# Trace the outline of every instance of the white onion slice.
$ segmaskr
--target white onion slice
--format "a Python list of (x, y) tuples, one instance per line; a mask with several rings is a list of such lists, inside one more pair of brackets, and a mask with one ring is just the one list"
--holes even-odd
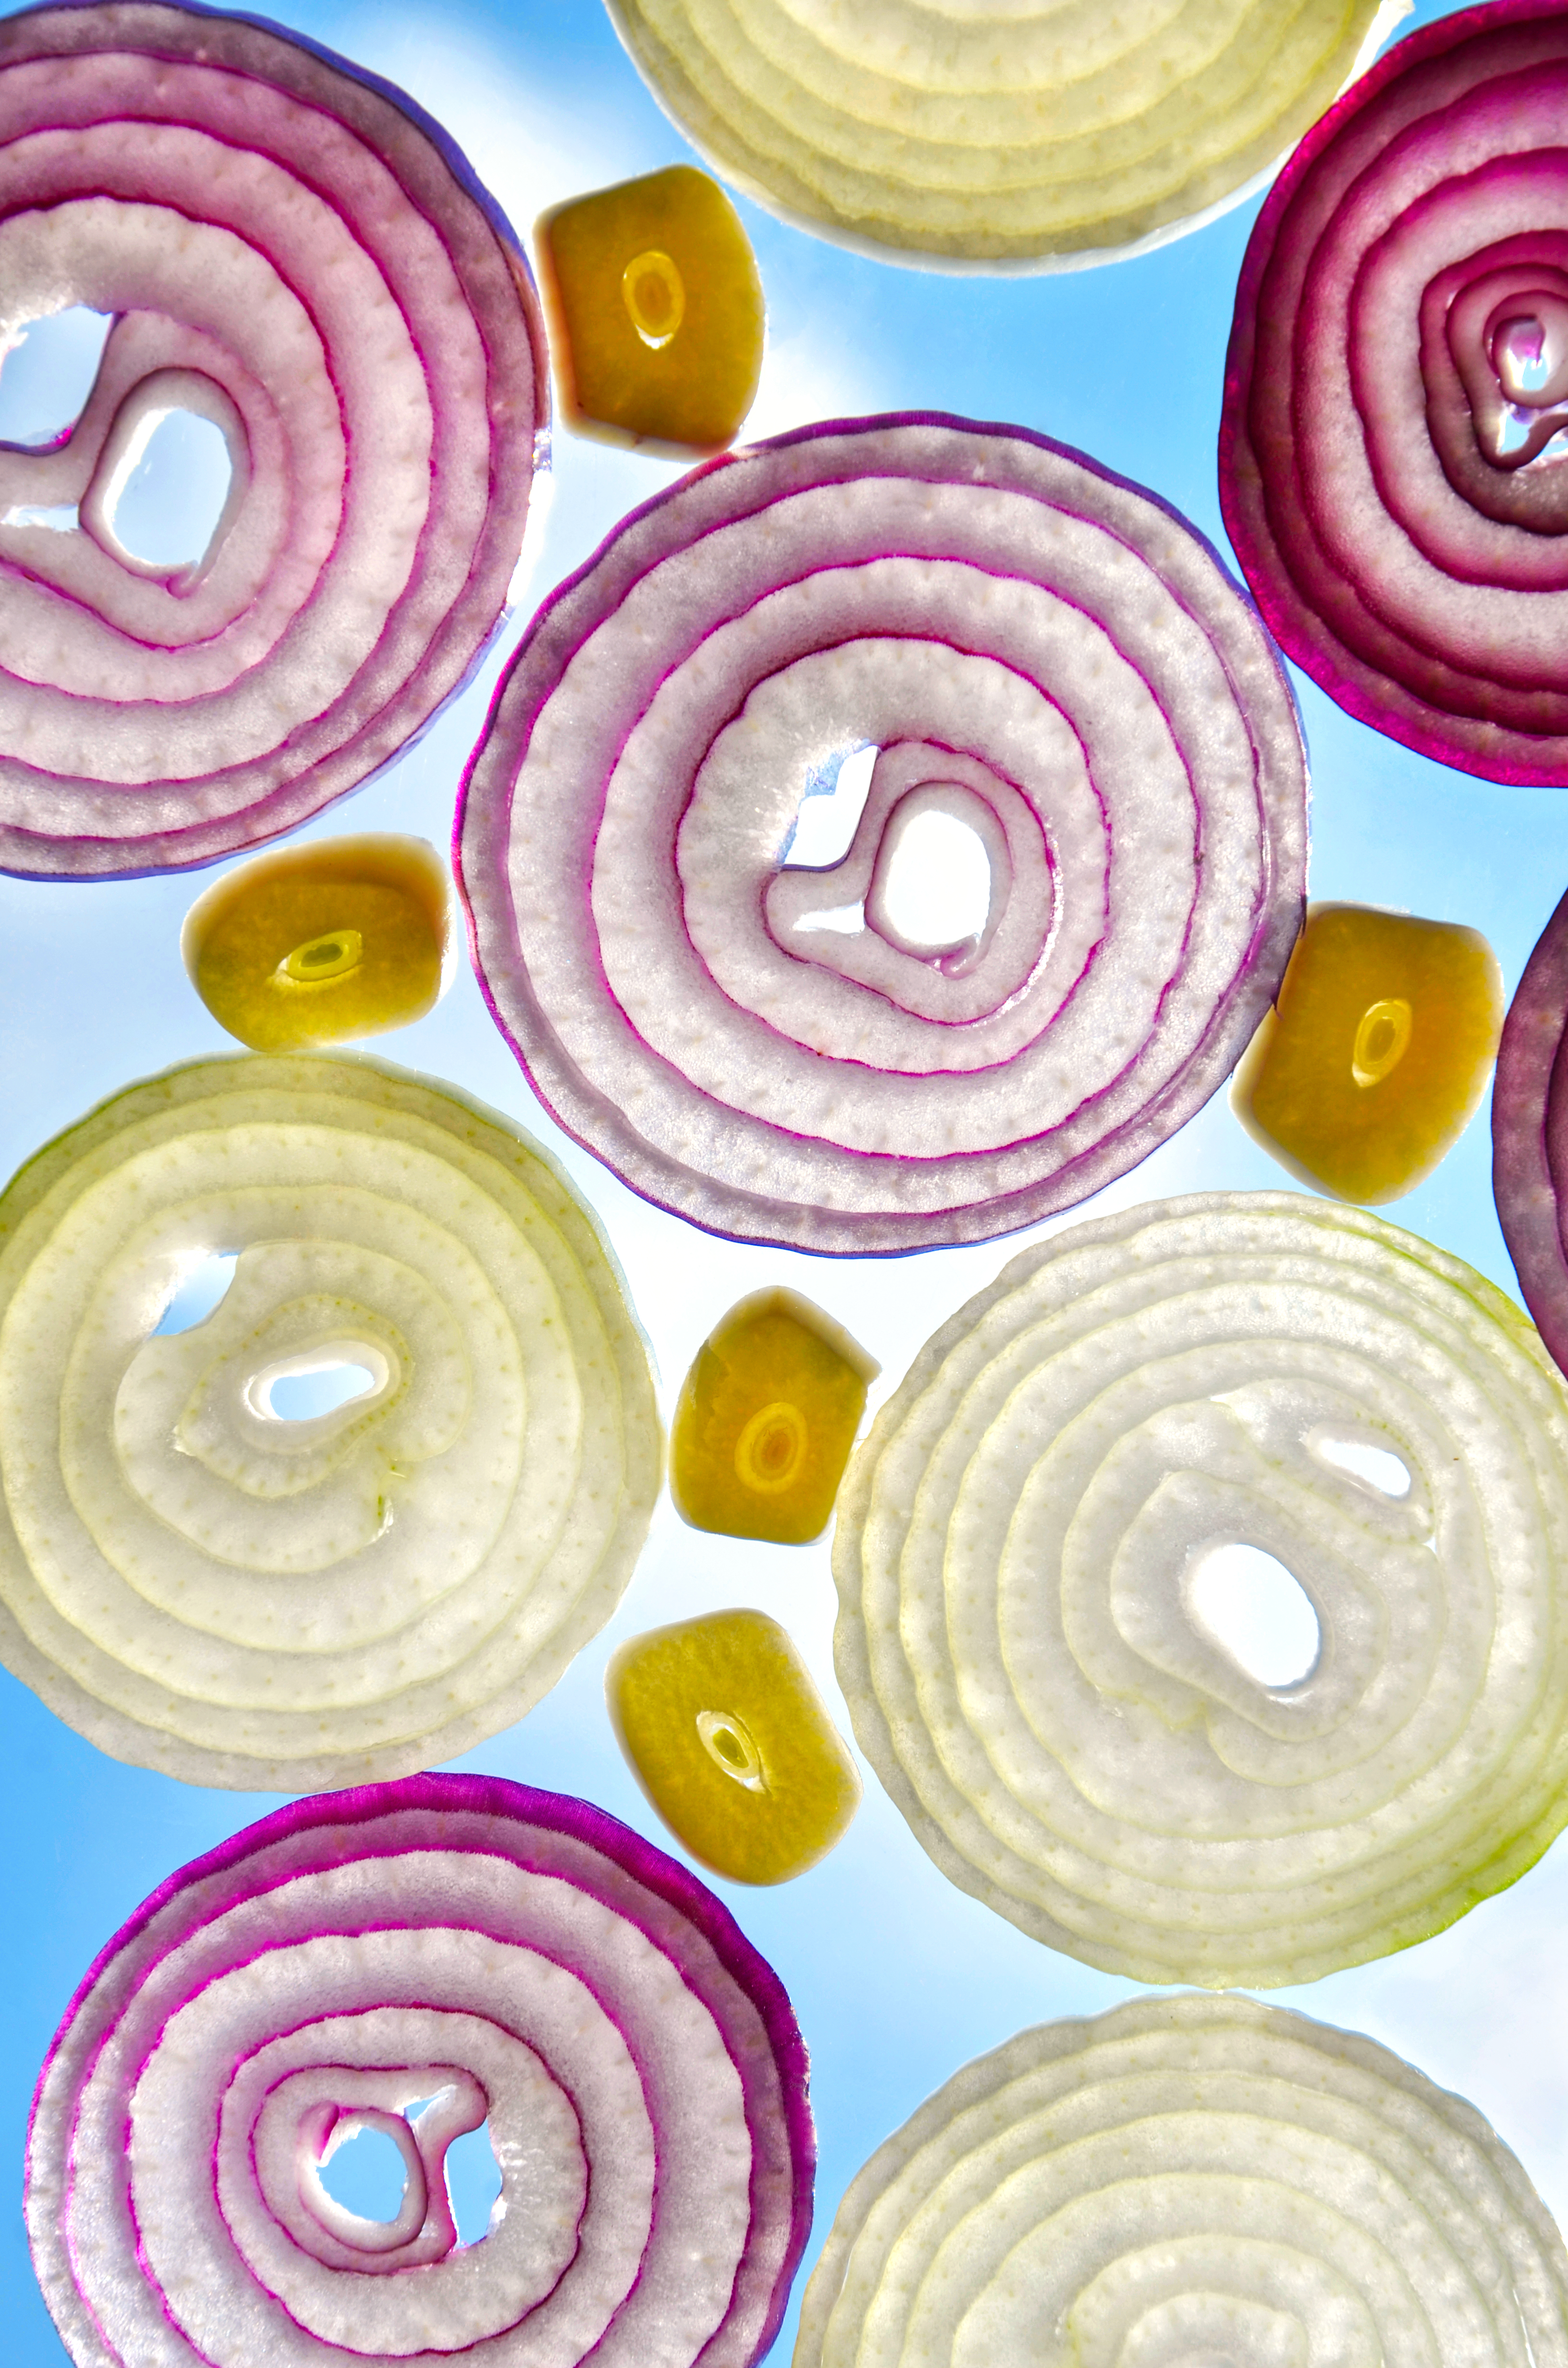
[(1164, 243), (1234, 203), (1278, 163), (1407, 10), (1408, 0), (1203, 1), (1126, 0), (1112, 12), (1088, 0), (1017, 0), (1002, 9), (941, 0), (607, 0), (612, 22), (661, 104), (717, 169), (786, 219), (837, 242), (889, 259), (959, 269), (1037, 270), (1095, 262)]
[(1393, 2361), (1562, 2368), (1568, 2356), (1568, 2254), (1524, 2170), (1477, 2111), (1374, 2042), (1246, 1998), (1187, 1996), (1130, 2003), (1096, 2020), (1037, 2027), (960, 2070), (868, 2162), (845, 2198), (804, 2299), (795, 2368), (986, 2368), (1024, 2360), (1102, 2368), (1181, 2368), (1243, 2360), (1259, 2368), (1375, 2368)]
[[(1428, 1936), (1528, 1869), (1568, 1820), (1568, 1395), (1539, 1337), (1516, 1307), (1462, 1263), (1366, 1213), (1271, 1192), (1148, 1203), (1030, 1247), (929, 1342), (851, 1466), (839, 1498), (837, 1667), (859, 1741), (925, 1848), (952, 1879), (1040, 1939), (1104, 1969), (1148, 1980), (1263, 1987), (1304, 1981)], [(1297, 1683), (1263, 1682), (1202, 1607), (1211, 1553), (1247, 1547), (1284, 1565), (1316, 1614), (1318, 1656)]]
[[(277, 1813), (168, 1879), (101, 1954), (74, 1998), (40, 2076), (28, 2141), (26, 2207), (35, 2267), (60, 2332), (78, 2368), (316, 2368), (316, 2363), (442, 2358), (485, 2368), (751, 2368), (775, 2332), (809, 2226), (814, 2152), (803, 2047), (782, 1987), (710, 1891), (657, 1850), (589, 1804), (486, 1777), (448, 1775), (307, 1800)], [(395, 2139), (407, 2169), (403, 2209), (392, 2222), (365, 2221), (334, 2202), (318, 2173), (335, 2140), (366, 2125)], [(449, 2143), (485, 2122), (503, 2184), (483, 2238), (457, 2245), (444, 2172)]]
[[(1269, 643), (1206, 546), (1156, 500), (1030, 433), (926, 416), (817, 426), (699, 472), (634, 516), (542, 610), (509, 672), (466, 783), (457, 848), (479, 970), (494, 1013), (558, 1121), (645, 1196), (716, 1232), (824, 1252), (872, 1254), (997, 1235), (1074, 1203), (1142, 1159), (1216, 1090), (1269, 1003), (1300, 924), (1305, 850), (1304, 764), (1294, 709)], [(881, 875), (910, 816), (938, 812), (981, 841), (992, 885), (988, 919), (959, 942), (915, 950), (885, 916)], [(786, 867), (801, 801), (848, 749), (880, 750), (853, 846), (832, 871)]]
[[(0, 1201), (0, 1657), (61, 1716), (114, 1756), (206, 1784), (288, 1790), (403, 1773), (472, 1747), (531, 1708), (613, 1611), (629, 1577), (660, 1485), (660, 1432), (643, 1343), (597, 1225), (551, 1159), (501, 1120), (454, 1091), (367, 1060), (257, 1056), (190, 1064), (122, 1093), (34, 1157)], [(239, 1254), (227, 1294), (200, 1325), (168, 1335), (153, 1330), (182, 1277), (207, 1258)], [(279, 1381), (332, 1368), (366, 1376), (360, 1395), (304, 1419), (284, 1419), (272, 1402)]]
[[(499, 618), (519, 550), (547, 392), (540, 311), (517, 240), (453, 145), (412, 101), (385, 83), (258, 21), (135, 0), (131, 5), (42, 7), (0, 27), (0, 347), (31, 320), (77, 303), (115, 314), (92, 395), (71, 434), (41, 451), (0, 447), (0, 866), (26, 874), (118, 875), (204, 862), (297, 825), (395, 755), (469, 675)], [(112, 531), (113, 494), (159, 416), (174, 408), (210, 419), (225, 436), (233, 474), (227, 508), (199, 564), (166, 569), (134, 560)], [(80, 524), (60, 531), (36, 516), (74, 508)]]

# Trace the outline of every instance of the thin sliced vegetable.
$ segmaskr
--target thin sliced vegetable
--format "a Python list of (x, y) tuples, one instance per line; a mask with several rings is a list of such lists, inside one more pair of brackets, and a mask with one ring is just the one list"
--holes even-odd
[(1562, 1046), (1568, 1029), (1568, 900), (1566, 896), (1552, 915), (1525, 969), (1504, 1026), (1493, 1097), (1494, 1187), (1497, 1214), (1524, 1298), (1557, 1364), (1568, 1371), (1568, 1087)]

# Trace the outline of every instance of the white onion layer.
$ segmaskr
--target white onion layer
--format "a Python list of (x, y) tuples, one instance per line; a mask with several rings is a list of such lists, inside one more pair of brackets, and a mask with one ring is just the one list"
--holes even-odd
[[(1042, 1940), (1102, 1968), (1148, 1980), (1266, 1987), (1306, 1980), (1428, 1936), (1529, 1867), (1568, 1820), (1568, 1395), (1537, 1333), (1515, 1306), (1460, 1262), (1369, 1215), (1285, 1194), (1213, 1195), (1135, 1208), (1032, 1247), (930, 1341), (850, 1466), (833, 1558), (841, 1604), (835, 1655), (859, 1741), (926, 1850), (953, 1880)], [(1316, 1613), (1320, 1651), (1299, 1683), (1269, 1686), (1249, 1672), (1199, 1615), (1193, 1583), (1212, 1550), (1239, 1543), (1273, 1557), (1293, 1575)], [(1403, 1494), (1364, 1477), (1365, 1455), (1396, 1459), (1409, 1478)]]
[(1126, 0), (1112, 12), (1085, 0), (1026, 0), (987, 10), (949, 0), (607, 0), (613, 23), (659, 101), (718, 170), (787, 219), (837, 242), (892, 259), (959, 269), (1038, 270), (1097, 261), (1162, 243), (1234, 203), (1287, 153), (1404, 13), (1408, 0)]
[[(398, 1773), (453, 1755), (524, 1714), (611, 1612), (631, 1572), (660, 1481), (660, 1433), (644, 1350), (607, 1247), (563, 1177), (538, 1147), (455, 1092), (366, 1061), (260, 1057), (194, 1064), (122, 1094), (37, 1156), (0, 1200), (0, 1656), (61, 1715), (114, 1755), (205, 1783), (287, 1789)], [(208, 1256), (239, 1254), (229, 1291), (203, 1323), (169, 1336), (152, 1329), (180, 1278)], [(270, 1410), (277, 1378), (357, 1364), (369, 1386), (333, 1412), (289, 1421)]]
[[(493, 1008), (553, 1114), (639, 1191), (713, 1231), (823, 1251), (870, 1254), (998, 1234), (1074, 1202), (1145, 1156), (1216, 1089), (1268, 1005), (1299, 925), (1305, 849), (1304, 766), (1293, 706), (1267, 639), (1204, 545), (1153, 498), (1028, 432), (926, 416), (820, 426), (699, 472), (632, 518), (541, 612), (511, 669), (466, 782), (458, 846), (477, 961)], [(918, 810), (978, 828), (992, 876), (992, 912), (973, 939), (915, 952), (885, 916), (881, 888), (900, 833)], [(789, 867), (801, 802), (846, 750), (880, 750), (853, 846), (832, 871)], [(846, 930), (820, 916), (849, 906), (861, 914)]]
[(1559, 2234), (1519, 2165), (1476, 2110), (1373, 2042), (1248, 1999), (1187, 1997), (1132, 2002), (1097, 2020), (1037, 2027), (960, 2070), (872, 2157), (846, 2193), (804, 2299), (794, 2368), (983, 2368), (1025, 2360), (1050, 2368), (1181, 2368), (1243, 2359), (1257, 2368), (1377, 2368), (1389, 2362), (1559, 2368), (1568, 2356), (1568, 2259)]

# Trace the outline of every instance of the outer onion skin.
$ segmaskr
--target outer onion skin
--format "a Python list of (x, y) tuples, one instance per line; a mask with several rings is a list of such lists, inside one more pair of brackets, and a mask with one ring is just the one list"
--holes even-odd
[[(34, 9), (0, 28), (0, 334), (76, 302), (119, 315), (83, 417), (61, 442), (38, 451), (0, 447), (0, 514), (80, 506), (76, 530), (0, 521), (0, 868), (29, 876), (120, 877), (209, 862), (297, 825), (397, 755), (471, 676), (501, 617), (521, 541), (548, 396), (541, 315), (518, 241), (451, 141), (394, 86), (267, 22), (153, 0)], [(205, 559), (192, 568), (155, 568), (127, 555), (112, 533), (116, 474), (160, 404), (207, 416), (225, 434), (234, 475), (228, 505)]]
[[(1206, 1195), (1131, 1209), (1028, 1248), (929, 1342), (850, 1465), (833, 1558), (841, 1602), (835, 1656), (858, 1740), (923, 1846), (952, 1880), (1038, 1938), (1107, 1971), (1147, 1981), (1266, 1987), (1310, 1980), (1425, 1939), (1525, 1872), (1568, 1821), (1568, 1394), (1539, 1336), (1512, 1304), (1460, 1262), (1364, 1212), (1269, 1192)], [(1205, 1622), (1196, 1586), (1211, 1548), (1259, 1549), (1291, 1573), (1317, 1615), (1318, 1656), (1300, 1679), (1263, 1685)]]
[(1493, 1096), (1494, 1188), (1498, 1216), (1527, 1304), (1558, 1365), (1568, 1371), (1568, 1255), (1563, 1237), (1564, 1187), (1568, 1180), (1568, 1090), (1562, 1044), (1568, 1027), (1568, 901), (1567, 897), (1558, 905), (1527, 964), (1504, 1025)]
[[(365, 1058), (258, 1055), (190, 1064), (119, 1095), (34, 1156), (0, 1200), (0, 1658), (59, 1715), (112, 1756), (210, 1786), (285, 1790), (400, 1775), (465, 1750), (526, 1713), (610, 1615), (631, 1575), (660, 1486), (661, 1436), (645, 1346), (597, 1224), (548, 1155), (466, 1096)], [(238, 1255), (226, 1294), (203, 1320), (169, 1334), (154, 1329), (182, 1281), (209, 1258)], [(297, 1419), (273, 1401), (282, 1381), (358, 1366), (364, 1384), (335, 1411)]]
[(1133, 2), (1113, 15), (1082, 5), (978, 12), (949, 1), (865, 0), (836, 9), (804, 0), (606, 0), (616, 29), (662, 107), (722, 174), (775, 212), (814, 234), (882, 259), (940, 269), (1020, 273), (1082, 267), (1158, 245), (1224, 211), (1256, 188), (1405, 12), (1404, 0), (1279, 8), (1253, 0), (1187, 11)]
[[(782, 1986), (709, 1890), (658, 1850), (590, 1804), (485, 1776), (428, 1776), (293, 1803), (170, 1877), (105, 1948), (74, 1996), (40, 2077), (28, 2136), (26, 2209), (35, 2266), (61, 2335), (79, 2368), (170, 2368), (438, 2356), (498, 2368), (540, 2360), (750, 2368), (775, 2334), (810, 2226), (814, 2150), (804, 2048)], [(312, 2099), (355, 2105), (423, 2093), (403, 2066), (475, 2097), (460, 2127), (488, 2118), (505, 2183), (484, 2242), (454, 2248), (444, 2204), (444, 2150), (421, 2140), (431, 2202), (425, 2226), (391, 2252), (362, 2222), (339, 2237), (304, 2204)]]
[[(1300, 924), (1305, 858), (1305, 767), (1295, 712), (1269, 643), (1206, 548), (1165, 506), (1064, 449), (1021, 429), (920, 415), (818, 425), (701, 470), (632, 516), (541, 611), (503, 683), (460, 803), (455, 856), (479, 976), (494, 1015), (556, 1120), (642, 1195), (716, 1234), (836, 1255), (886, 1254), (1003, 1234), (1079, 1201), (1145, 1156), (1217, 1089), (1268, 1005)], [(878, 914), (904, 819), (932, 805), (986, 843), (993, 902), (983, 930), (947, 950), (915, 948)], [(846, 748), (881, 750), (849, 853), (826, 871), (786, 862), (799, 807)], [(822, 908), (864, 911), (846, 934)]]
[(1568, 14), (1549, 0), (1497, 0), (1427, 25), (1392, 48), (1306, 137), (1270, 193), (1253, 234), (1238, 289), (1221, 439), (1221, 493), (1229, 536), (1270, 627), (1288, 652), (1349, 712), (1420, 753), (1483, 778), (1517, 783), (1568, 784), (1568, 671), (1562, 659), (1568, 607), (1568, 480), (1558, 454), (1538, 448), (1563, 416), (1554, 379), (1510, 407), (1502, 359), (1509, 320), (1558, 323), (1568, 285), (1568, 211), (1562, 197), (1561, 124), (1568, 77)]
[(1138, 1999), (1095, 2020), (1040, 2026), (963, 2067), (873, 2155), (846, 2195), (805, 2295), (794, 2367), (968, 2368), (1013, 2359), (1173, 2367), (1182, 2358), (1402, 2360), (1562, 2362), (1568, 2266), (1561, 2237), (1521, 2167), (1477, 2111), (1374, 2042), (1244, 1998)]

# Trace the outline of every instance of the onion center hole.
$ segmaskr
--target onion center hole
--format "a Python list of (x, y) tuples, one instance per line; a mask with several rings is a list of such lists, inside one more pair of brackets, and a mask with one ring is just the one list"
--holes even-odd
[(699, 1741), (716, 1766), (726, 1775), (747, 1790), (763, 1794), (768, 1789), (761, 1753), (744, 1720), (736, 1713), (705, 1709), (697, 1713), (695, 1722)]
[(993, 889), (990, 856), (979, 834), (957, 816), (929, 808), (913, 816), (897, 839), (881, 892), (882, 911), (888, 923), (909, 945), (941, 951), (980, 938), (989, 916)]
[(1364, 1012), (1358, 1023), (1352, 1053), (1352, 1075), (1357, 1087), (1365, 1089), (1379, 1084), (1397, 1067), (1410, 1046), (1415, 1019), (1411, 1005), (1403, 996), (1376, 1000)]
[(207, 552), (223, 513), (233, 476), (226, 437), (211, 420), (178, 409), (148, 416), (146, 439), (139, 457), (119, 482), (108, 518), (114, 536), (131, 556), (148, 566), (175, 568), (196, 565)]
[(1413, 1476), (1401, 1458), (1392, 1452), (1358, 1441), (1324, 1436), (1312, 1440), (1313, 1450), (1322, 1461), (1361, 1480), (1391, 1498), (1399, 1499), (1409, 1495)]
[(646, 250), (629, 261), (622, 274), (622, 297), (629, 316), (642, 344), (656, 351), (670, 344), (682, 324), (686, 308), (686, 293), (681, 275), (672, 257), (661, 250)]
[(1321, 1646), (1321, 1631), (1313, 1606), (1298, 1581), (1283, 1564), (1261, 1549), (1238, 1542), (1213, 1547), (1195, 1564), (1185, 1588), (1190, 1617), (1249, 1677), (1270, 1691), (1290, 1686), (1306, 1678), (1315, 1666)]
[(381, 1378), (367, 1367), (347, 1361), (322, 1365), (311, 1371), (281, 1373), (265, 1380), (256, 1394), (271, 1417), (287, 1423), (314, 1420), (375, 1391)]
[[(75, 304), (16, 329), (0, 362), (0, 442), (37, 450), (59, 443), (70, 433), (81, 415), (97, 376), (112, 315)], [(52, 522), (42, 518), (20, 522)]]
[[(847, 855), (864, 813), (880, 749), (873, 745), (836, 752), (812, 770), (780, 857), (781, 863), (796, 869), (825, 869), (837, 865)], [(859, 927), (858, 906), (852, 927)]]
[(406, 2166), (397, 2146), (383, 2129), (363, 2128), (339, 2145), (320, 2166), (321, 2184), (336, 2203), (362, 2219), (386, 2224), (395, 2220), (402, 2207), (407, 2182)]
[(488, 2120), (475, 2129), (457, 2136), (446, 2151), (446, 2172), (449, 2195), (459, 2239), (464, 2246), (479, 2242), (489, 2233), (492, 2210), (502, 2190), (502, 2175), (490, 2138)]
[(153, 1330), (158, 1335), (176, 1335), (189, 1331), (207, 1320), (225, 1296), (233, 1279), (239, 1253), (211, 1253), (184, 1273)]

